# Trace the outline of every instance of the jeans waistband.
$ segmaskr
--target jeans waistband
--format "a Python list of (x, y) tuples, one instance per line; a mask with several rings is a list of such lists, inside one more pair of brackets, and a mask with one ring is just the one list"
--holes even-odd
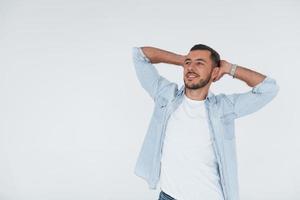
[(177, 200), (163, 191), (161, 190), (159, 197), (159, 200)]

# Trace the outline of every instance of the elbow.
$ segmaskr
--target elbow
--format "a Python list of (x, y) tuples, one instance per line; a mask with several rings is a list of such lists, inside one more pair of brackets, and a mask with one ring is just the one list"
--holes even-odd
[(277, 96), (278, 93), (280, 89), (279, 85), (276, 83), (275, 84), (273, 89), (274, 97)]
[(272, 99), (276, 97), (280, 89), (279, 85), (277, 84), (275, 80), (268, 86), (268, 89), (264, 91), (265, 95), (269, 96), (270, 99)]
[(278, 85), (276, 80), (272, 78), (268, 77), (267, 76), (264, 80), (254, 87), (253, 87), (252, 91), (255, 93), (259, 93), (262, 94), (266, 93), (271, 94), (271, 93), (276, 95), (278, 93), (279, 89), (279, 85)]

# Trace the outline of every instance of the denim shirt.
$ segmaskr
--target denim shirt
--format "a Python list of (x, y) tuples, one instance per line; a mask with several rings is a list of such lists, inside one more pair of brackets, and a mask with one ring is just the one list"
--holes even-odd
[[(244, 93), (222, 94), (214, 95), (210, 90), (205, 100), (205, 104), (211, 138), (215, 155), (218, 163), (218, 170), (220, 177), (223, 194), (225, 200), (239, 200), (239, 195), (237, 162), (235, 132), (235, 119), (257, 111), (273, 99), (278, 92), (279, 88), (275, 80), (267, 76), (262, 82), (258, 84), (249, 91)], [(136, 175), (142, 178), (147, 182), (150, 189), (156, 189), (160, 178), (160, 171), (163, 142), (164, 142), (166, 126), (170, 116), (182, 102), (185, 89), (184, 85), (179, 88), (177, 84), (172, 82), (160, 75), (155, 67), (145, 55), (140, 47), (133, 47), (132, 50), (133, 61), (137, 78), (141, 85), (147, 92), (154, 101), (154, 108), (148, 128), (140, 151), (137, 160), (134, 171)]]

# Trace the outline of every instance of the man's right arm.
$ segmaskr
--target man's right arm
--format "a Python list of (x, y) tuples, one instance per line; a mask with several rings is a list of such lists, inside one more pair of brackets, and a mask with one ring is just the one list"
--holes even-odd
[(160, 49), (152, 47), (132, 47), (132, 53), (135, 70), (139, 81), (142, 86), (154, 100), (155, 100), (158, 93), (163, 89), (170, 87), (176, 87), (178, 84), (171, 82), (159, 74), (157, 70), (153, 64), (156, 63), (165, 63), (179, 65), (183, 65), (185, 57), (177, 54)]

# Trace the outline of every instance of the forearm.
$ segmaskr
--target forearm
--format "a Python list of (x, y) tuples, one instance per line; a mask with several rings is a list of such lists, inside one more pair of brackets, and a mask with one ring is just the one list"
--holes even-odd
[(266, 78), (266, 76), (260, 73), (244, 67), (240, 66), (238, 66), (235, 72), (235, 73), (234, 77), (245, 82), (248, 86), (253, 87), (260, 83), (261, 82)]
[(140, 48), (142, 49), (142, 50), (145, 55), (153, 64), (158, 63), (165, 63), (177, 65), (181, 65), (182, 66), (184, 62), (185, 56), (181, 55), (171, 52), (157, 48), (153, 47), (145, 46)]
[[(266, 76), (258, 72), (252, 70), (245, 67), (239, 66), (237, 66), (234, 77), (240, 80), (245, 82), (248, 86), (253, 87), (260, 83), (261, 82), (266, 78)], [(227, 65), (225, 67), (225, 72), (226, 74), (230, 74), (231, 66), (230, 62), (229, 64), (228, 62)]]

